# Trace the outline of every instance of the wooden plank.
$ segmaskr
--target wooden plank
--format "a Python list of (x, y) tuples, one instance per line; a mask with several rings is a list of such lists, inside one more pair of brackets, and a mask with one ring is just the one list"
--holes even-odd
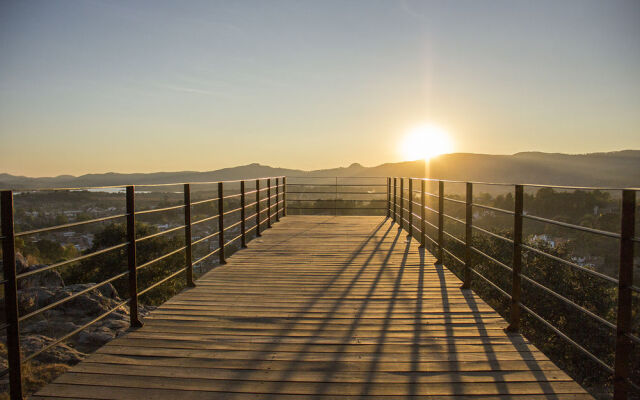
[[(297, 382), (327, 382), (327, 371), (293, 370), (295, 371), (260, 369), (249, 369), (191, 368), (187, 367), (175, 368), (167, 368), (163, 366), (107, 364), (84, 363), (74, 369), (74, 373), (139, 376), (144, 377), (160, 377), (194, 379), (235, 380), (241, 379), (249, 381), (279, 382), (286, 374), (288, 381)], [(423, 371), (406, 373), (405, 378), (412, 377), (420, 384), (439, 382), (463, 383), (472, 382), (536, 382), (542, 379), (550, 381), (571, 381), (570, 377), (563, 372), (555, 370), (547, 371), (491, 371), (455, 372), (446, 373)], [(375, 371), (374, 378), (376, 383), (398, 383), (398, 377), (395, 371), (390, 372), (365, 370), (359, 371), (336, 371), (332, 373), (330, 382), (353, 383), (360, 383), (366, 381), (368, 375)]]
[[(417, 350), (432, 353), (483, 353), (487, 351), (500, 352), (538, 352), (533, 345), (491, 344), (458, 344), (422, 343), (415, 346), (408, 346), (404, 343), (382, 343), (378, 340), (374, 340), (374, 343), (362, 343), (359, 338), (346, 340), (342, 343), (323, 341), (324, 343), (311, 342), (307, 340), (302, 343), (286, 343), (278, 342), (278, 352), (332, 353), (338, 352), (351, 353), (366, 353), (379, 351), (396, 354), (411, 353)], [(191, 340), (174, 335), (164, 335), (160, 337), (156, 336), (134, 337), (123, 338), (120, 342), (121, 346), (148, 348), (181, 349), (196, 349), (225, 351), (229, 350), (255, 351), (259, 350), (264, 346), (264, 342), (245, 342), (199, 339), (195, 338)]]
[(307, 361), (340, 361), (345, 362), (358, 361), (381, 362), (444, 361), (476, 361), (507, 360), (548, 361), (547, 357), (540, 352), (499, 352), (495, 353), (486, 351), (474, 352), (457, 352), (453, 349), (449, 352), (433, 352), (429, 353), (416, 351), (401, 353), (394, 353), (386, 352), (376, 353), (337, 351), (326, 353), (303, 351), (288, 351), (280, 350), (278, 346), (267, 343), (263, 347), (273, 347), (272, 351), (266, 350), (231, 350), (191, 349), (156, 347), (106, 346), (97, 351), (106, 354), (132, 355), (146, 357), (190, 357), (262, 361), (269, 360), (280, 360), (295, 361), (303, 359)]
[(435, 258), (383, 217), (287, 216), (227, 260), (227, 264), (213, 269), (196, 282), (197, 287), (183, 291), (150, 314), (143, 327), (112, 341), (42, 390), (33, 398), (212, 399), (296, 399), (301, 398), (434, 399), (472, 398), (495, 399), (591, 399), (585, 391), (522, 336), (505, 334), (506, 321), (472, 292), (460, 290), (461, 281), (447, 269), (434, 265)]
[[(181, 399), (196, 400), (242, 400), (269, 399), (276, 398), (284, 400), (300, 400), (300, 395), (282, 393), (275, 396), (268, 394), (228, 392), (189, 391), (172, 389), (148, 388), (136, 388), (104, 386), (86, 386), (71, 384), (62, 384), (54, 383), (46, 391), (52, 395), (39, 394), (32, 399), (112, 399), (135, 400), (146, 399), (169, 400)], [(580, 400), (593, 399), (588, 394), (554, 394), (550, 396), (545, 394), (531, 395), (533, 394), (519, 395), (509, 394), (507, 395), (467, 395), (463, 398), (489, 400), (547, 400), (551, 398), (555, 400)], [(344, 399), (393, 400), (416, 400), (420, 399), (433, 400), (460, 400), (461, 396), (425, 395), (400, 395), (380, 396), (376, 395), (356, 396), (343, 394), (338, 397)], [(323, 400), (336, 399), (336, 395), (314, 394), (313, 399)]]
[[(213, 379), (152, 377), (148, 376), (108, 375), (68, 372), (57, 379), (56, 383), (78, 384), (94, 386), (100, 385), (118, 387), (181, 389), (187, 391), (199, 391), (220, 392), (231, 391), (249, 393), (282, 393), (302, 395), (313, 395), (318, 393), (336, 396), (347, 395), (362, 395), (364, 391), (382, 395), (408, 395), (413, 388), (415, 395), (460, 395), (473, 394), (477, 395), (508, 394), (520, 395), (536, 393), (541, 394), (575, 393), (575, 382), (545, 380), (544, 382), (456, 382), (452, 384), (448, 382), (429, 382), (425, 384), (415, 383), (412, 388), (407, 384), (409, 377), (405, 376), (393, 383), (368, 380), (357, 383), (347, 382), (337, 382), (333, 380), (333, 373), (329, 371), (327, 379), (317, 382), (277, 381), (276, 382), (237, 380), (230, 379), (223, 381)], [(43, 394), (48, 393), (43, 389)]]
[[(129, 365), (138, 365), (143, 366), (148, 365), (161, 366), (169, 368), (176, 367), (210, 368), (223, 369), (254, 369), (283, 370), (290, 369), (291, 364), (285, 361), (269, 360), (256, 365), (252, 360), (223, 360), (211, 358), (145, 357), (96, 353), (84, 362), (87, 363)], [(490, 361), (460, 361), (444, 362), (440, 361), (407, 363), (389, 362), (379, 362), (374, 366), (376, 371), (396, 372), (405, 370), (439, 372), (490, 371), (498, 370), (511, 371), (530, 371), (549, 370), (556, 371), (557, 367), (551, 361), (540, 361), (532, 362), (520, 360), (501, 361), (497, 360)], [(343, 371), (371, 371), (372, 364), (364, 361), (348, 362), (311, 362), (300, 363), (295, 367), (300, 370), (318, 371), (332, 369)]]

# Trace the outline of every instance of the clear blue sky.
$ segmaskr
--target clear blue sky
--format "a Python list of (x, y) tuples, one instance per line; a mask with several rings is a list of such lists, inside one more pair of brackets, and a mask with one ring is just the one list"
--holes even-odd
[(501, 154), (532, 150), (575, 153), (640, 148), (640, 1), (506, 1), (326, 0), (316, 1), (19, 1), (3, 0), (0, 5), (0, 172), (38, 176), (114, 171), (123, 172), (206, 170), (255, 162), (278, 166), (311, 169), (360, 163), (370, 165), (402, 160), (397, 144), (408, 129), (423, 122), (439, 125), (451, 133), (455, 151)]

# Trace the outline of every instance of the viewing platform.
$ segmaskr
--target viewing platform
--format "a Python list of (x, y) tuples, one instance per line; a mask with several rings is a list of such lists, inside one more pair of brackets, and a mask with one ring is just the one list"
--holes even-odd
[[(638, 303), (640, 282), (634, 275), (636, 246), (640, 243), (637, 194), (640, 189), (549, 186), (394, 177), (288, 177), (280, 176), (227, 181), (134, 185), (94, 188), (53, 188), (22, 192), (1, 191), (0, 206), (5, 319), (0, 321), (6, 340), (0, 384), (12, 400), (25, 398), (104, 399), (330, 399), (334, 398), (529, 399), (636, 398), (640, 390)], [(28, 245), (63, 243), (90, 235), (97, 241), (91, 248), (57, 257), (47, 264), (28, 263), (19, 252)], [(36, 207), (58, 211), (73, 205), (85, 209), (101, 203), (107, 211), (55, 225), (30, 223), (26, 212)], [(35, 382), (34, 369), (58, 371)], [(599, 216), (588, 206), (595, 201), (604, 207)], [(68, 362), (59, 355), (77, 357)]]
[(386, 216), (287, 216), (218, 266), (198, 279), (194, 288), (188, 288), (153, 311), (144, 321), (144, 325), (109, 343), (38, 392), (32, 399), (76, 398), (89, 399), (324, 399), (337, 398), (394, 399), (448, 399), (466, 397), (489, 399), (587, 399), (592, 397), (519, 333), (506, 333), (507, 321), (470, 290), (461, 289), (462, 282), (404, 230)]

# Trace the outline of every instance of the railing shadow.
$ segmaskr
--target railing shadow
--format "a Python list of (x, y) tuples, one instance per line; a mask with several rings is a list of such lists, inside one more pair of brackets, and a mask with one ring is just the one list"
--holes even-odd
[[(298, 365), (303, 359), (309, 347), (315, 340), (315, 336), (320, 334), (325, 331), (329, 323), (346, 298), (372, 261), (377, 251), (385, 240), (391, 229), (391, 224), (387, 229), (356, 274), (324, 317), (321, 323), (315, 330), (312, 337), (306, 342), (302, 350), (283, 372), (278, 379), (278, 381), (272, 391), (272, 393), (278, 393), (280, 388), (286, 383), (288, 377), (298, 369)], [(385, 268), (387, 262), (383, 262), (380, 267), (375, 278), (370, 287), (366, 296), (347, 331), (343, 336), (336, 349), (333, 353), (334, 356), (332, 360), (327, 362), (321, 382), (329, 382), (334, 373), (339, 369), (340, 357), (345, 346), (350, 343), (354, 332), (355, 332), (375, 290)], [(319, 383), (313, 396), (316, 397), (322, 395), (327, 387), (324, 383)], [(396, 233), (394, 240), (386, 259), (388, 259), (392, 253), (393, 248), (401, 233)]]
[[(243, 361), (246, 368), (236, 370), (222, 385), (227, 398), (234, 398), (236, 392), (243, 392), (248, 381), (263, 382), (261, 398), (272, 399), (299, 383), (305, 382), (305, 398), (322, 399), (336, 395), (331, 384), (351, 382), (350, 396), (366, 399), (373, 395), (389, 381), (399, 386), (397, 397), (416, 399), (425, 393), (421, 386), (432, 381), (450, 396), (466, 397), (473, 393), (475, 381), (502, 399), (523, 398), (513, 390), (516, 383), (537, 383), (547, 399), (558, 399), (553, 386), (537, 361), (531, 357), (526, 341), (519, 335), (496, 335), (495, 312), (487, 311), (472, 291), (458, 289), (459, 280), (441, 264), (427, 263), (428, 252), (423, 248), (412, 248), (413, 238), (399, 245), (403, 233), (385, 219), (374, 227), (357, 246), (318, 287), (300, 307), (285, 318), (253, 317), (228, 317), (231, 321), (271, 323), (274, 332), (268, 335), (272, 340), (257, 347)], [(291, 349), (282, 349), (295, 342), (295, 353), (279, 360), (278, 368), (270, 372), (267, 382), (260, 379), (260, 371), (271, 369), (270, 360), (264, 357), (265, 353), (283, 351), (291, 354)], [(358, 344), (361, 328), (364, 333), (367, 352), (357, 367), (347, 365), (353, 358), (353, 344)], [(335, 218), (330, 216), (302, 229), (296, 236), (309, 232)], [(412, 332), (394, 333), (395, 322), (403, 324), (413, 323)], [(435, 333), (426, 328), (425, 311), (434, 314)], [(347, 322), (340, 322), (334, 332), (336, 318), (343, 318), (344, 309), (356, 311)], [(344, 381), (346, 371), (355, 371), (357, 380)], [(510, 374), (531, 373), (526, 379), (518, 381)], [(376, 323), (366, 322), (372, 309), (376, 310)], [(391, 358), (400, 362), (392, 372), (387, 364)], [(400, 351), (388, 349), (399, 342), (407, 347)], [(298, 374), (301, 370), (314, 376), (310, 381)], [(389, 374), (404, 376), (406, 380), (389, 380)], [(437, 307), (437, 311), (425, 310), (425, 302)], [(306, 325), (302, 338), (297, 331), (301, 324)], [(328, 357), (308, 357), (319, 351)], [(327, 348), (331, 350), (318, 350), (319, 341)], [(432, 358), (427, 352), (435, 350), (438, 354)], [(471, 325), (473, 332), (461, 332)], [(281, 243), (291, 240), (283, 235)], [(286, 340), (288, 336), (297, 338), (293, 341)], [(474, 353), (470, 359), (465, 352)], [(505, 350), (510, 357), (504, 359)], [(379, 331), (369, 330), (373, 326)], [(519, 368), (508, 368), (510, 364)]]
[[(373, 353), (373, 358), (370, 363), (364, 383), (364, 386), (361, 393), (361, 398), (365, 398), (369, 395), (372, 388), (384, 347), (386, 338), (392, 319), (393, 312), (400, 293), (402, 280), (407, 262), (411, 242), (409, 239), (406, 243), (401, 262), (397, 272), (396, 278), (394, 282), (393, 291), (389, 300), (384, 317), (384, 321)], [(388, 254), (391, 254), (397, 241), (397, 236)]]
[[(488, 329), (482, 317), (483, 313), (479, 307), (474, 293), (470, 290), (461, 289), (465, 303), (471, 311), (475, 327), (478, 331), (478, 336), (489, 367), (485, 375), (493, 378), (493, 382), (502, 399), (511, 399), (515, 394), (510, 394), (508, 382), (505, 377), (516, 372), (504, 368), (497, 356), (498, 352), (496, 350)], [(525, 372), (531, 372), (536, 379), (535, 383), (539, 385), (546, 398), (551, 399), (559, 398), (548, 381), (536, 360), (524, 355), (530, 351), (522, 349), (526, 344), (522, 336), (518, 334), (506, 334), (516, 353), (517, 353), (528, 368)], [(453, 370), (445, 373), (452, 378), (451, 387), (454, 395), (466, 395), (465, 391), (461, 390), (464, 375), (479, 376), (483, 372), (477, 371), (470, 373), (456, 367), (462, 362), (456, 357), (459, 353), (454, 342), (450, 340), (447, 343), (449, 353), (453, 355), (452, 364), (454, 365)], [(449, 314), (449, 291), (446, 286), (445, 267), (441, 264), (436, 264), (435, 268), (440, 282), (441, 292), (443, 303), (447, 337), (451, 339), (455, 338), (452, 320)]]
[[(339, 270), (321, 287), (315, 295), (311, 296), (301, 310), (296, 311), (294, 316), (288, 318), (286, 324), (272, 335), (275, 337), (286, 337), (291, 330), (296, 326), (322, 297), (323, 293), (334, 285), (375, 237), (378, 232), (387, 224), (388, 219), (384, 219), (377, 225), (349, 256), (343, 263)], [(247, 379), (247, 374), (252, 374), (250, 370), (239, 371), (235, 376), (227, 381), (224, 390), (228, 392), (232, 392), (243, 384), (243, 379)], [(289, 367), (283, 371), (281, 380), (276, 384), (279, 386), (283, 385), (286, 377), (296, 370), (296, 364), (301, 361), (300, 357), (305, 354), (303, 350), (296, 359), (292, 361)], [(277, 342), (266, 343), (254, 352), (257, 354), (275, 351), (281, 344)], [(343, 294), (341, 300), (351, 290), (366, 267), (367, 263), (365, 263), (358, 274), (353, 278)], [(259, 366), (267, 362), (258, 357), (247, 360), (247, 364), (254, 370), (259, 370)], [(391, 224), (390, 224), (374, 248), (378, 249), (385, 240), (391, 229)], [(322, 332), (325, 328), (331, 317), (326, 316), (321, 326), (316, 329), (316, 334)], [(339, 308), (340, 302), (340, 298), (332, 308), (332, 314)], [(313, 338), (304, 345), (308, 347), (313, 340)], [(305, 231), (307, 232), (313, 229), (313, 227)], [(334, 218), (330, 216), (326, 219)], [(316, 226), (322, 223), (321, 221)]]
[(418, 374), (421, 372), (420, 363), (420, 356), (422, 332), (422, 317), (423, 307), (424, 285), (424, 278), (425, 256), (426, 248), (419, 248), (419, 253), (420, 261), (418, 275), (418, 282), (416, 288), (416, 302), (414, 312), (414, 321), (413, 334), (411, 346), (411, 363), (408, 384), (408, 395), (410, 398), (417, 395)]

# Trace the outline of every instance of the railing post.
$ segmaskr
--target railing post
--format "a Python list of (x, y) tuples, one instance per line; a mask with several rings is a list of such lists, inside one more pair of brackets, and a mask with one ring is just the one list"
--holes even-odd
[(138, 305), (137, 267), (136, 252), (136, 238), (135, 215), (135, 190), (134, 186), (126, 186), (126, 210), (127, 216), (126, 220), (127, 240), (128, 244), (127, 246), (129, 279), (130, 311), (130, 323), (131, 327), (140, 327), (144, 324), (139, 320)]
[(245, 194), (246, 190), (245, 186), (245, 182), (243, 179), (240, 184), (241, 198), (241, 248), (247, 248), (246, 241), (246, 203)]
[(226, 264), (225, 250), (224, 229), (224, 193), (223, 182), (218, 182), (218, 210), (219, 214), (218, 219), (219, 235), (218, 233), (219, 245), (219, 264)]
[(261, 235), (260, 222), (260, 209), (261, 205), (260, 200), (261, 195), (260, 194), (260, 179), (256, 179), (256, 237), (260, 237)]
[(436, 264), (442, 264), (444, 261), (444, 182), (440, 179), (438, 186), (438, 252)]
[(408, 184), (408, 194), (409, 192), (408, 199), (408, 211), (409, 215), (408, 216), (408, 237), (410, 240), (413, 236), (413, 179), (409, 177)]
[(397, 177), (394, 177), (393, 180), (393, 223), (397, 222)]
[(399, 188), (400, 194), (400, 211), (399, 220), (400, 218), (399, 225), (399, 229), (403, 229), (404, 225), (404, 179), (402, 176), (400, 179), (400, 190)]
[(467, 181), (466, 186), (465, 218), (465, 255), (464, 276), (464, 280), (461, 289), (469, 289), (471, 282), (472, 254), (471, 249), (473, 237), (472, 227), (473, 219), (473, 212), (472, 208), (473, 198), (473, 184)]
[(391, 178), (389, 177), (387, 177), (387, 207), (386, 214), (388, 219), (391, 215), (391, 198), (390, 200), (391, 192)]
[(634, 245), (633, 239), (635, 235), (635, 226), (636, 192), (632, 190), (622, 190), (621, 231), (619, 257), (617, 324), (614, 371), (614, 400), (626, 400), (628, 396), (629, 386), (628, 380), (630, 375), (631, 365), (632, 343), (628, 336), (631, 332), (632, 312), (632, 296)]
[(276, 177), (275, 180), (275, 202), (276, 200), (275, 206), (276, 210), (275, 217), (276, 222), (279, 222), (279, 178)]
[(185, 224), (185, 251), (186, 273), (186, 284), (190, 287), (194, 287), (193, 276), (192, 253), (192, 237), (191, 214), (191, 199), (190, 184), (184, 184), (184, 204), (185, 210), (184, 214)]
[(521, 310), (520, 306), (521, 296), (521, 278), (522, 256), (523, 213), (523, 202), (524, 198), (522, 185), (515, 185), (515, 197), (514, 220), (513, 242), (512, 281), (512, 285), (510, 317), (509, 325), (506, 330), (510, 332), (515, 332), (519, 331)]
[(283, 191), (282, 195), (283, 201), (283, 210), (282, 214), (283, 217), (286, 216), (287, 207), (286, 198), (286, 177), (283, 177), (282, 179)]
[(271, 228), (271, 178), (268, 178), (267, 183), (267, 228)]
[(23, 399), (22, 386), (21, 361), (20, 348), (20, 337), (17, 291), (14, 226), (13, 195), (12, 190), (2, 191), (0, 200), (1, 216), (2, 247), (3, 253), (3, 277), (6, 281), (4, 288), (5, 314), (7, 326), (6, 330), (7, 334), (7, 357), (9, 372), (9, 389), (11, 399)]
[(421, 216), (420, 239), (420, 247), (426, 247), (426, 226), (425, 217), (426, 219), (425, 210), (425, 191), (426, 182), (423, 178), (421, 181)]

